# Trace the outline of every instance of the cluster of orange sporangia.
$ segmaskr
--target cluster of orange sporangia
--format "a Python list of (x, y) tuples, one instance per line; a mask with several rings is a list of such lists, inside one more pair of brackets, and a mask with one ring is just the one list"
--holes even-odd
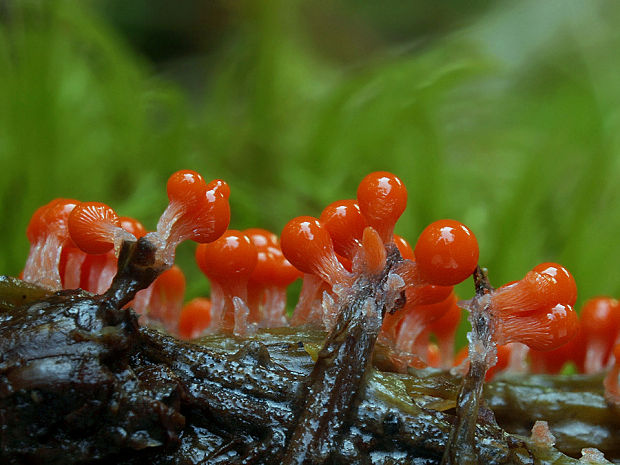
[[(318, 218), (303, 215), (288, 222), (279, 237), (265, 229), (230, 230), (229, 186), (222, 180), (206, 181), (195, 171), (185, 170), (174, 173), (167, 182), (169, 203), (153, 232), (148, 232), (135, 218), (119, 217), (113, 209), (102, 203), (57, 199), (35, 211), (26, 232), (31, 246), (22, 279), (55, 290), (80, 288), (98, 294), (105, 293), (113, 279), (122, 242), (145, 238), (156, 246), (158, 260), (166, 270), (130, 304), (143, 318), (143, 322), (163, 325), (169, 332), (188, 339), (219, 331), (248, 335), (263, 327), (308, 325), (331, 330), (341, 301), (362, 277), (382, 272), (390, 248), (396, 247), (403, 259), (392, 272), (398, 294), (405, 294), (404, 305), (385, 315), (379, 341), (391, 348), (394, 361), (404, 366), (451, 366), (454, 361), (454, 334), (462, 316), (452, 287), (471, 276), (478, 263), (478, 242), (469, 228), (455, 220), (439, 220), (425, 227), (413, 248), (405, 239), (394, 234), (394, 228), (407, 203), (407, 191), (401, 180), (391, 172), (372, 172), (360, 182), (355, 199), (338, 200), (327, 206)], [(518, 343), (529, 347), (530, 370), (556, 372), (571, 358), (583, 372), (599, 371), (613, 364), (612, 350), (620, 332), (620, 313), (616, 300), (601, 297), (585, 305), (580, 322), (573, 308), (577, 294), (574, 279), (563, 266), (545, 262), (533, 268), (524, 278), (491, 291), (484, 307), (491, 317), (494, 342), (500, 346), (497, 368), (522, 362), (528, 350), (512, 350)], [(184, 305), (185, 279), (181, 270), (174, 265), (175, 248), (184, 240), (197, 241), (196, 262), (211, 284), (211, 296), (198, 298)], [(286, 288), (297, 278), (303, 279), (302, 292), (290, 318), (286, 311)]]

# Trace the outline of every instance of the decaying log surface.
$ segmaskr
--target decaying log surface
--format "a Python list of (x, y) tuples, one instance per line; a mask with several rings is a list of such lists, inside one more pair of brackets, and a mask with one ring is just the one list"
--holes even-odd
[[(13, 278), (0, 277), (0, 462), (10, 464), (75, 464), (79, 463), (158, 464), (439, 464), (455, 423), (456, 396), (462, 379), (444, 371), (430, 369), (401, 374), (378, 370), (372, 363), (373, 353), (385, 369), (386, 349), (375, 344), (387, 298), (375, 290), (382, 289), (400, 255), (392, 253), (383, 272), (356, 284), (351, 294), (342, 301), (335, 327), (329, 334), (305, 328), (282, 328), (262, 331), (246, 339), (216, 334), (189, 344), (154, 329), (140, 326), (132, 310), (120, 308), (162, 271), (151, 267), (149, 244), (126, 244), (118, 276), (109, 292), (97, 297), (78, 290), (51, 294)], [(596, 447), (612, 459), (620, 459), (620, 415), (604, 403), (601, 378), (524, 376), (502, 380), (486, 385), (474, 432), (475, 455), (479, 463), (493, 464), (575, 463), (558, 449), (578, 457), (581, 447)], [(526, 439), (534, 420), (547, 420), (557, 439), (557, 450)]]

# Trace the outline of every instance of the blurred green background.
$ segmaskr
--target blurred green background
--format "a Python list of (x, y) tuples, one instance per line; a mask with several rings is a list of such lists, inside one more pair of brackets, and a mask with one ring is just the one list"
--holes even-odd
[[(481, 247), (481, 260), (495, 285), (519, 278), (540, 261), (565, 263), (577, 279), (581, 299), (597, 294), (620, 295), (620, 182), (620, 3), (616, 0), (432, 1), (192, 0), (0, 1), (0, 208), (2, 248), (0, 274), (18, 274), (29, 250), (24, 230), (34, 209), (58, 196), (101, 201), (153, 228), (166, 205), (165, 180), (175, 169), (191, 168), (210, 178), (223, 178), (231, 185), (232, 228), (263, 227), (279, 232), (288, 219), (301, 214), (317, 215), (331, 200), (354, 197), (359, 180), (371, 170), (391, 170), (406, 182), (411, 201), (396, 230), (413, 243), (425, 225), (444, 216), (461, 220), (474, 229)], [(207, 285), (192, 260), (192, 246), (186, 243), (178, 253), (189, 280), (189, 297), (206, 292)], [(459, 290), (465, 298), (473, 292), (469, 282)]]

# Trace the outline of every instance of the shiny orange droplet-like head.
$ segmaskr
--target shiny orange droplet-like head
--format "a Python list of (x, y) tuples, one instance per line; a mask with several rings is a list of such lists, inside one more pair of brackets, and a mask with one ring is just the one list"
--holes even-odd
[(247, 279), (251, 274), (255, 267), (257, 262), (257, 252), (256, 248), (247, 236), (241, 232), (236, 230), (228, 230), (221, 237), (211, 243), (201, 244), (197, 247), (196, 254), (196, 259), (200, 269), (208, 278), (220, 281), (228, 279), (243, 278)]
[(360, 183), (357, 192), (357, 199), (360, 210), (365, 219), (367, 224), (375, 229), (385, 243), (393, 241), (393, 233), (395, 224), (405, 210), (407, 202), (407, 191), (402, 181), (392, 173), (383, 171), (379, 171), (368, 174)]
[(111, 250), (114, 245), (114, 234), (116, 229), (121, 227), (121, 223), (120, 219), (114, 210), (106, 204), (99, 202), (82, 202), (73, 209), (68, 219), (68, 227), (71, 238), (78, 248), (89, 254), (103, 254)]
[(414, 251), (417, 269), (421, 278), (427, 283), (445, 286), (458, 284), (472, 274), (477, 265), (479, 256), (479, 250), (476, 237), (468, 227), (455, 220), (446, 219), (433, 222), (423, 230), (416, 244)]

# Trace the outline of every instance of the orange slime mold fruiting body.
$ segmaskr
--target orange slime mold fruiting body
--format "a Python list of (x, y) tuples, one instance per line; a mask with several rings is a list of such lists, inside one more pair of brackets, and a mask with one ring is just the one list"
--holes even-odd
[(414, 249), (417, 270), (421, 279), (430, 284), (448, 286), (460, 283), (472, 274), (478, 262), (479, 252), (477, 240), (469, 228), (457, 221), (447, 219), (434, 222), (427, 226), (421, 234)]
[(105, 204), (98, 202), (82, 202), (73, 209), (68, 219), (68, 227), (71, 238), (78, 248), (89, 254), (103, 254), (113, 249), (116, 253), (120, 250), (120, 246), (124, 240), (136, 240), (134, 236), (130, 234), (123, 228), (119, 217), (113, 209)]
[(212, 305), (211, 312), (212, 318), (211, 327), (215, 329), (222, 328), (226, 330), (232, 330), (239, 335), (245, 335), (256, 330), (249, 320), (250, 312), (247, 302), (247, 290), (248, 280), (257, 264), (258, 256), (256, 248), (248, 236), (236, 230), (229, 230), (218, 239), (210, 243), (199, 245), (196, 251), (196, 260), (201, 270), (209, 279), (212, 285)]
[(620, 304), (617, 300), (610, 297), (595, 297), (587, 301), (582, 308), (580, 316), (581, 326), (581, 336), (584, 352), (584, 358), (582, 367), (582, 371), (586, 373), (596, 373), (602, 371), (608, 364), (615, 343), (617, 342), (620, 331)]
[(328, 231), (332, 240), (334, 249), (336, 253), (352, 261), (360, 248), (364, 229), (367, 225), (359, 206), (355, 200), (341, 200), (332, 203), (325, 208), (321, 214), (319, 220)]
[(60, 273), (60, 262), (63, 249), (71, 244), (67, 224), (69, 215), (78, 202), (74, 200), (61, 198), (52, 201), (36, 210), (31, 219), (26, 231), (27, 237), (31, 245), (29, 255), (23, 273), (23, 280), (40, 285), (51, 290), (62, 290), (62, 281)]
[(208, 298), (198, 297), (184, 305), (179, 318), (178, 327), (179, 337), (187, 340), (199, 338), (209, 326), (211, 321), (211, 303)]
[(360, 182), (357, 192), (357, 202), (367, 225), (373, 227), (379, 234), (384, 243), (388, 243), (393, 241), (393, 233), (395, 224), (405, 210), (407, 202), (407, 191), (403, 183), (398, 177), (391, 173), (383, 171), (370, 173)]
[(188, 170), (184, 170), (175, 173), (168, 179), (167, 188), (169, 200), (169, 205), (159, 220), (156, 233), (150, 233), (153, 242), (157, 244), (160, 250), (159, 255), (163, 264), (171, 266), (174, 261), (175, 250), (178, 244), (186, 240), (192, 240), (199, 243), (209, 243), (220, 237), (226, 230), (230, 221), (230, 210), (228, 202), (229, 188), (225, 181), (217, 180), (207, 184), (198, 173)]
[(351, 277), (342, 264), (338, 261), (329, 232), (318, 219), (308, 216), (302, 216), (289, 221), (282, 231), (280, 242), (283, 254), (292, 265), (304, 273), (316, 275), (332, 286), (336, 284), (351, 281)]

